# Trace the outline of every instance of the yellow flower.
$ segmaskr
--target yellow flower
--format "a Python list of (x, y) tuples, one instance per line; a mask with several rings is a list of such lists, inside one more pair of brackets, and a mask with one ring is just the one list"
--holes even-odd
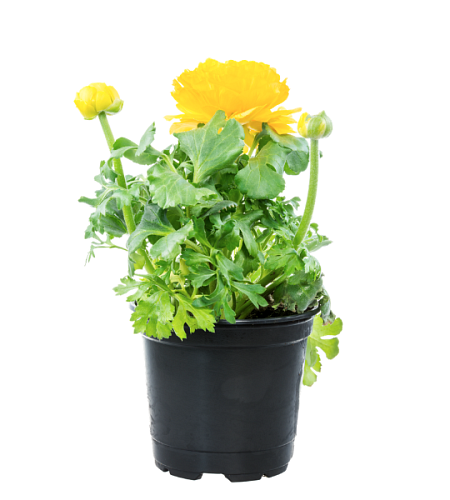
[(273, 130), (280, 134), (286, 134), (295, 132), (289, 125), (297, 122), (290, 116), (302, 108), (287, 110), (280, 106), (275, 112), (271, 110), (285, 101), (289, 94), (289, 88), (286, 84), (286, 79), (282, 83), (276, 70), (268, 65), (251, 61), (229, 61), (222, 63), (212, 59), (207, 59), (204, 63), (200, 63), (194, 71), (185, 70), (173, 83), (175, 89), (172, 93), (182, 114), (164, 117), (168, 120), (180, 119), (170, 127), (170, 133), (187, 131), (197, 127), (198, 123), (207, 123), (219, 109), (224, 111), (228, 120), (234, 118), (243, 125), (245, 133), (245, 142), (251, 146), (254, 135), (262, 129), (262, 123), (268, 123)]
[(114, 114), (120, 112), (123, 106), (123, 103), (114, 87), (108, 86), (104, 83), (93, 83), (88, 86), (82, 88), (76, 95), (74, 102), (81, 113), (86, 120), (94, 119), (100, 112), (104, 111), (108, 114)]
[(330, 118), (329, 118), (324, 111), (316, 115), (311, 116), (304, 112), (300, 117), (298, 124), (298, 130), (299, 134), (305, 138), (308, 138), (317, 140), (321, 138), (325, 138), (329, 136), (333, 130), (333, 126)]

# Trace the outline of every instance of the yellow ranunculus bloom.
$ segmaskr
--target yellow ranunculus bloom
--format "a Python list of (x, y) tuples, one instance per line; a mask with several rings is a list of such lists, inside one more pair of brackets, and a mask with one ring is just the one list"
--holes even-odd
[(104, 83), (93, 83), (83, 88), (77, 93), (74, 102), (81, 113), (86, 120), (94, 119), (100, 112), (104, 111), (108, 114), (114, 114), (120, 112), (123, 106), (123, 102), (120, 98), (118, 93), (113, 86), (108, 86)]
[(251, 61), (229, 61), (222, 63), (212, 59), (208, 59), (193, 71), (185, 70), (173, 83), (175, 90), (171, 93), (177, 102), (177, 108), (183, 113), (178, 115), (166, 116), (166, 120), (180, 119), (169, 128), (171, 133), (195, 129), (199, 123), (207, 123), (219, 109), (224, 111), (228, 120), (234, 118), (243, 125), (245, 133), (245, 142), (251, 146), (254, 134), (262, 130), (262, 123), (268, 123), (271, 128), (280, 134), (296, 132), (289, 125), (297, 122), (290, 116), (302, 108), (287, 110), (280, 106), (275, 112), (271, 110), (285, 101), (289, 94), (289, 88), (286, 84), (286, 80), (281, 82), (276, 70), (268, 65)]
[(315, 139), (316, 140), (327, 137), (332, 133), (333, 127), (331, 120), (324, 111), (316, 115), (311, 116), (304, 112), (300, 117), (298, 124), (298, 131), (301, 136), (305, 138)]

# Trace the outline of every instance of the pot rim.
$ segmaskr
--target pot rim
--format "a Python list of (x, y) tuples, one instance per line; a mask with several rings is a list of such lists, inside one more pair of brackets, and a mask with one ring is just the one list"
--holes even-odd
[(301, 320), (308, 319), (312, 317), (317, 315), (320, 311), (320, 306), (318, 306), (311, 310), (303, 312), (304, 313), (294, 315), (284, 316), (266, 318), (248, 319), (237, 319), (235, 324), (229, 323), (226, 319), (221, 319), (215, 324), (223, 326), (228, 326), (232, 327), (238, 325), (259, 325), (279, 323), (295, 322)]
[[(224, 327), (228, 326), (233, 327), (240, 325), (244, 326), (247, 325), (257, 325), (272, 324), (294, 322), (307, 319), (317, 315), (320, 311), (320, 306), (318, 306), (311, 310), (306, 311), (300, 314), (294, 315), (275, 317), (266, 318), (248, 319), (237, 319), (235, 324), (231, 323), (224, 319), (221, 319), (215, 324)], [(136, 310), (135, 309), (135, 303), (130, 303), (129, 306), (132, 311)]]

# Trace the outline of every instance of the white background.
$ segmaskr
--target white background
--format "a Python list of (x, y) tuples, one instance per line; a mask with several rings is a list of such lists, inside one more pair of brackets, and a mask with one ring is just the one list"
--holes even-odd
[[(280, 497), (326, 499), (449, 499), (449, 338), (448, 277), (449, 103), (448, 12), (444, 1), (296, 1), (264, 2), (226, 1), (154, 2), (81, 1), (70, 3), (44, 0), (7, 3), (1, 15), (2, 78), (0, 111), (3, 233), (1, 249), (2, 306), (0, 348), (0, 496), (6, 499), (131, 499), (168, 498), (207, 499)], [(223, 476), (206, 475), (197, 483), (174, 478), (155, 469), (152, 457), (141, 338), (133, 336), (126, 302), (111, 290), (126, 273), (126, 257), (120, 251), (99, 250), (96, 259), (84, 268), (89, 242), (82, 240), (90, 209), (76, 200), (93, 194), (98, 164), (108, 153), (98, 121), (84, 121), (72, 102), (76, 91), (95, 80), (114, 85), (125, 102), (123, 112), (109, 120), (116, 137), (125, 136), (137, 141), (153, 120), (157, 125), (157, 147), (171, 142), (164, 115), (177, 111), (170, 93), (173, 78), (209, 57), (223, 61), (247, 59), (265, 62), (276, 68), (292, 89), (287, 106), (301, 106), (312, 114), (325, 110), (334, 122), (334, 133), (320, 145), (323, 152), (315, 220), (334, 243), (318, 253), (335, 310), (344, 321), (339, 357), (325, 363), (316, 386), (303, 389), (295, 454), (286, 474), (252, 483), (230, 484)], [(287, 195), (305, 197), (308, 175), (289, 179)], [(137, 173), (141, 167), (127, 162), (127, 173)]]

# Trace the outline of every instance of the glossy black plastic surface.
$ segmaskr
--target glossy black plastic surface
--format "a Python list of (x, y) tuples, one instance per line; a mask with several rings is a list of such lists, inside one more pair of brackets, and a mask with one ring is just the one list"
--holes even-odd
[(198, 330), (182, 341), (174, 335), (168, 339), (160, 340), (144, 337), (148, 392), (155, 463), (162, 471), (168, 471), (173, 475), (190, 479), (199, 479), (203, 473), (222, 473), (232, 481), (244, 481), (258, 479), (263, 475), (270, 477), (285, 471), (292, 455), (298, 415), (300, 386), (307, 340), (312, 328), (313, 317), (316, 312), (280, 319), (283, 321), (245, 320), (234, 325), (219, 321), (214, 334)]

